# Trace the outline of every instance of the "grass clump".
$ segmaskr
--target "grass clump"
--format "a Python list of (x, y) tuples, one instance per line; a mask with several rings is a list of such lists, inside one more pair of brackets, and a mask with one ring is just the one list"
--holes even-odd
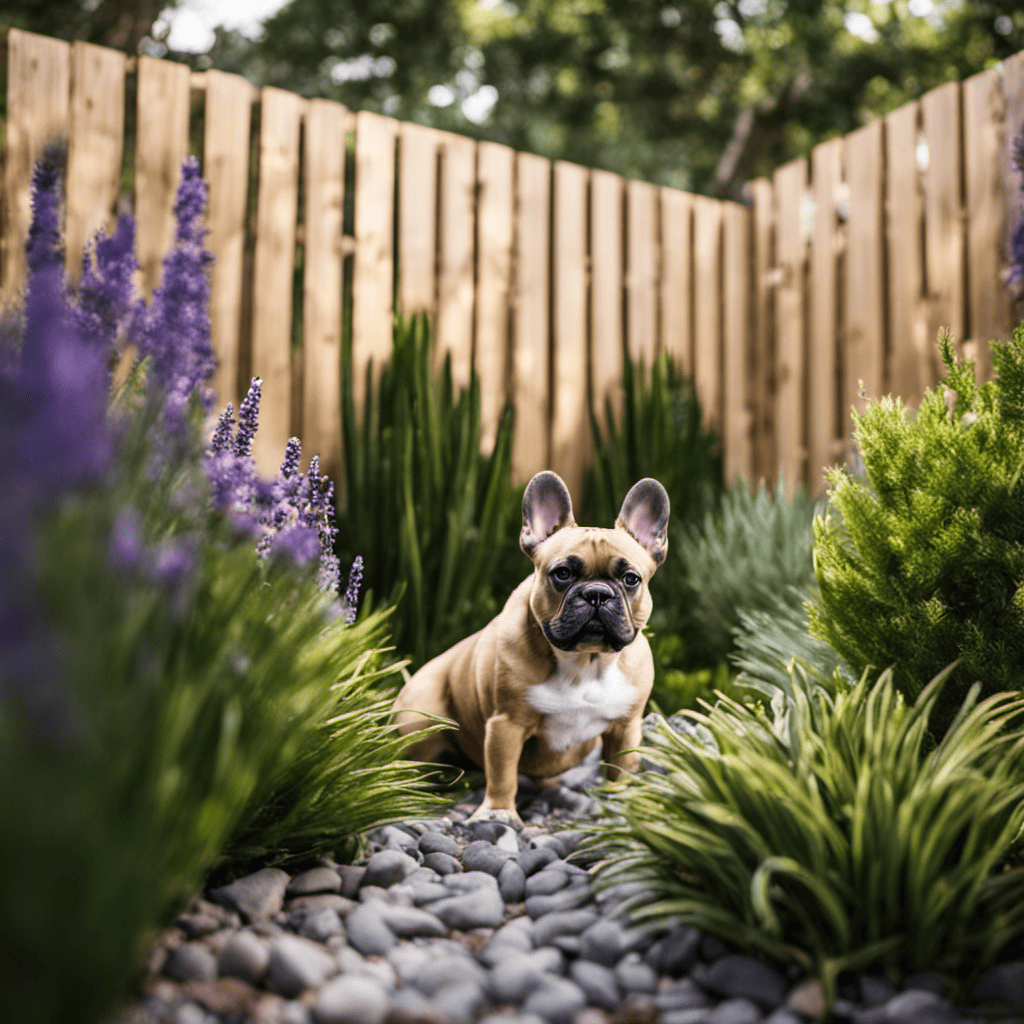
[(831, 1001), (842, 970), (872, 968), (895, 978), (919, 971), (935, 971), (970, 981), (1024, 935), (1024, 868), (1005, 866), (1024, 828), (1024, 787), (1018, 767), (1024, 744), (1019, 728), (1024, 700), (1010, 693), (978, 700), (980, 685), (971, 688), (957, 717), (937, 746), (927, 742), (929, 721), (949, 672), (938, 675), (910, 704), (901, 697), (888, 670), (877, 681), (848, 686), (837, 673), (830, 682), (834, 697), (794, 666), (791, 693), (776, 721), (726, 697), (705, 713), (686, 713), (707, 729), (711, 742), (676, 733), (663, 723), (645, 752), (666, 774), (649, 773), (607, 790), (602, 800), (612, 822), (601, 825), (598, 885), (638, 881), (658, 899), (633, 911), (635, 922), (686, 923), (817, 972)]
[(815, 522), (815, 560), (822, 605), (812, 613), (812, 629), (843, 656), (857, 673), (893, 666), (894, 684), (912, 700), (925, 680), (956, 659), (959, 663), (937, 704), (933, 725), (941, 731), (953, 720), (972, 682), (981, 680), (984, 694), (1021, 687), (1024, 655), (1024, 326), (1016, 328), (1012, 341), (991, 343), (996, 380), (978, 385), (972, 362), (957, 359), (948, 333), (938, 343), (947, 374), (941, 386), (926, 392), (915, 417), (895, 397), (869, 403), (862, 415), (855, 415), (855, 437), (865, 466), (866, 481), (858, 482), (840, 468), (830, 472), (829, 502), (841, 514), (841, 524), (828, 516)]

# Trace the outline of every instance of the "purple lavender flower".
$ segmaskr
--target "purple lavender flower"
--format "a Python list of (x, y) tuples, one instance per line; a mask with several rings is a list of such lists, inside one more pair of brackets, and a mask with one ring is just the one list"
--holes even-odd
[(137, 267), (135, 255), (135, 227), (133, 219), (127, 216), (121, 218), (114, 234), (108, 238), (102, 228), (96, 237), (92, 254), (88, 248), (83, 255), (83, 269), (77, 305), (73, 308), (73, 317), (83, 338), (108, 354), (115, 348), (120, 326), (127, 320), (135, 302), (133, 276)]
[(345, 619), (348, 624), (354, 623), (356, 618), (363, 573), (363, 560), (361, 556), (356, 556), (350, 569), (344, 599)]
[(250, 456), (254, 437), (258, 427), (258, 415), (261, 396), (262, 379), (254, 376), (248, 391), (239, 408), (238, 425), (238, 430), (235, 441), (235, 453), (240, 456)]
[[(1024, 215), (1022, 215), (1011, 236), (1011, 244), (1009, 278), (1012, 283), (1019, 284), (1024, 280)], [(1024, 176), (1024, 132), (1014, 141), (1014, 162), (1018, 171)], [(1021, 192), (1024, 197), (1024, 179), (1022, 179)]]
[(31, 191), (32, 219), (26, 245), (27, 260), (30, 276), (44, 267), (53, 267), (62, 270), (64, 260), (61, 242), (60, 221), (61, 199), (60, 195), (61, 173), (56, 160), (45, 159), (35, 165), (32, 177)]
[(285, 529), (270, 535), (268, 555), (285, 555), (300, 564), (309, 563), (318, 557), (320, 549), (318, 534), (314, 528), (295, 522)]
[(234, 421), (233, 406), (229, 401), (224, 412), (220, 415), (210, 443), (210, 453), (215, 455), (227, 451), (231, 445)]

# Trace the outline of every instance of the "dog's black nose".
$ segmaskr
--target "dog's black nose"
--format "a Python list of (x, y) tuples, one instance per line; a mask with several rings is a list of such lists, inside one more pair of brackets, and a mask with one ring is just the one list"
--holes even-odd
[(584, 585), (579, 592), (579, 596), (593, 607), (597, 608), (616, 597), (616, 591), (609, 584), (601, 582), (592, 582)]

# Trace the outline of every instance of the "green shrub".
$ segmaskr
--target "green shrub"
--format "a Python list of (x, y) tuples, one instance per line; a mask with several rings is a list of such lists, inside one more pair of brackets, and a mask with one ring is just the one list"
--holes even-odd
[(911, 699), (941, 667), (959, 658), (959, 664), (937, 705), (934, 726), (941, 731), (953, 719), (971, 683), (981, 680), (984, 694), (1021, 687), (1024, 652), (1024, 327), (1016, 328), (1012, 342), (991, 344), (996, 380), (978, 386), (971, 363), (956, 359), (952, 342), (945, 333), (938, 343), (946, 369), (945, 385), (926, 392), (916, 416), (911, 416), (897, 397), (869, 403), (863, 415), (855, 415), (855, 436), (866, 470), (866, 483), (857, 482), (838, 468), (830, 474), (830, 502), (841, 514), (842, 524), (827, 517), (815, 523), (815, 559), (822, 606), (812, 614), (812, 628), (847, 660), (855, 672), (892, 666), (896, 686)]
[(347, 346), (343, 365), (344, 493), (339, 516), (339, 551), (343, 561), (363, 556), (368, 588), (375, 600), (397, 605), (391, 621), (398, 652), (411, 657), (416, 667), (485, 625), (496, 614), (516, 585), (526, 577), (529, 567), (517, 544), (523, 489), (511, 486), (512, 408), (503, 413), (492, 454), (480, 454), (480, 394), (478, 378), (473, 374), (469, 387), (455, 395), (448, 358), (439, 374), (432, 372), (428, 321), (419, 315), (406, 322), (396, 318), (391, 359), (383, 368), (376, 386), (369, 366), (366, 377), (367, 402), (361, 418), (356, 415), (352, 389), (351, 348)]
[(936, 747), (926, 744), (927, 725), (946, 674), (935, 678), (910, 707), (896, 691), (891, 674), (850, 687), (834, 676), (835, 698), (804, 680), (796, 667), (781, 721), (771, 722), (761, 713), (725, 698), (706, 714), (687, 713), (709, 731), (712, 741), (675, 733), (663, 722), (645, 752), (666, 774), (650, 772), (607, 789), (601, 800), (610, 819), (589, 842), (604, 853), (596, 871), (599, 888), (629, 879), (657, 899), (632, 911), (635, 922), (685, 923), (818, 972), (830, 1000), (841, 970), (870, 968), (897, 977), (917, 971), (936, 971), (971, 979), (1024, 936), (1024, 868), (1003, 869), (1024, 824), (1024, 788), (1019, 767), (1024, 741), (1018, 730), (1024, 699), (1005, 693), (977, 702), (979, 687), (972, 687), (959, 716)]

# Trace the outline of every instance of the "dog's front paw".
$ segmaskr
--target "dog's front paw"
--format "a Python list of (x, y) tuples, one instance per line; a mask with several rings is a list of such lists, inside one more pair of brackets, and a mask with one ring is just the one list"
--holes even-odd
[(492, 808), (481, 806), (466, 820), (489, 820), (509, 825), (517, 830), (523, 828), (524, 824), (517, 811), (508, 809)]

